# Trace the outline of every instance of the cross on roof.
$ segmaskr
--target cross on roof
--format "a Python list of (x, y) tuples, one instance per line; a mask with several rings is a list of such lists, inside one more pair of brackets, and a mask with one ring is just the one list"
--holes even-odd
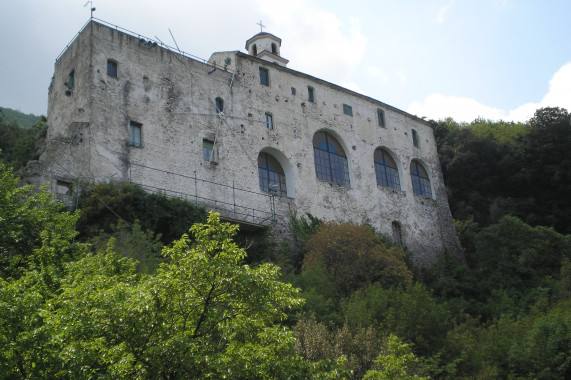
[(256, 24), (260, 26), (260, 32), (261, 32), (263, 31), (262, 27), (263, 28), (267, 27), (263, 25), (261, 20), (260, 19), (259, 23)]

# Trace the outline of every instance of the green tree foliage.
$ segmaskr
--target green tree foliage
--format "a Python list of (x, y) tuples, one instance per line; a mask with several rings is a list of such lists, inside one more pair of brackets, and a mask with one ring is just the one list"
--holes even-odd
[(116, 253), (122, 256), (130, 258), (137, 262), (137, 272), (150, 274), (155, 272), (161, 262), (165, 262), (165, 258), (162, 254), (162, 244), (158, 236), (149, 230), (143, 231), (139, 222), (137, 219), (131, 226), (120, 220), (115, 225), (111, 225), (112, 233), (104, 233), (89, 239), (93, 251), (97, 251), (104, 250), (110, 239), (114, 239), (114, 249)]
[(482, 136), (477, 134), (468, 126), (456, 123), (450, 119), (436, 123), (434, 131), (444, 178), (447, 187), (448, 197), (452, 213), (455, 219), (466, 220), (471, 218), (482, 227), (495, 222), (504, 212), (501, 206), (502, 199), (512, 197), (519, 193), (522, 180), (518, 174), (521, 166), (521, 150), (516, 142), (510, 139), (497, 140), (489, 136)]
[(455, 327), (449, 334), (447, 350), (455, 354), (459, 354), (461, 359), (458, 363), (458, 373), (467, 378), (508, 378), (567, 379), (571, 373), (571, 359), (569, 355), (571, 351), (571, 302), (567, 300), (559, 303), (547, 311), (532, 311), (529, 315), (518, 318), (504, 315), (491, 325), (484, 327), (474, 320), (469, 318), (463, 323)]
[(63, 206), (54, 200), (52, 194), (43, 189), (38, 190), (31, 186), (18, 186), (18, 178), (14, 176), (12, 169), (6, 167), (0, 162), (0, 276), (4, 278), (21, 276), (22, 270), (33, 268), (51, 270), (56, 267), (46, 264), (58, 262), (58, 267), (62, 266), (64, 262), (76, 256), (78, 246), (70, 243), (76, 234), (73, 228), (78, 216), (62, 212)]
[(206, 221), (206, 213), (204, 209), (184, 200), (176, 198), (169, 198), (162, 194), (145, 192), (141, 187), (128, 183), (118, 184), (114, 183), (94, 184), (82, 192), (79, 204), (81, 214), (77, 227), (83, 237), (93, 236), (102, 232), (113, 233), (113, 227), (120, 219), (130, 224), (136, 220), (140, 221), (143, 230), (150, 230), (159, 236), (165, 245), (178, 238), (187, 231), (192, 224)]
[(306, 219), (303, 215), (298, 219), (295, 210), (290, 217), (289, 225), (291, 234), (293, 241), (293, 253), (291, 263), (296, 272), (300, 272), (306, 252), (306, 244), (310, 237), (314, 235), (322, 224), (322, 221), (308, 213)]
[(464, 127), (471, 130), (476, 137), (489, 138), (500, 143), (515, 142), (527, 133), (529, 129), (528, 124), (502, 121), (495, 121), (479, 118)]
[[(4, 376), (11, 378), (246, 378), (345, 378), (344, 360), (311, 363), (294, 354), (294, 339), (291, 331), (279, 325), (290, 308), (298, 308), (303, 303), (296, 288), (278, 281), (279, 269), (270, 263), (253, 268), (244, 264), (245, 252), (232, 241), (238, 227), (220, 222), (218, 214), (210, 214), (207, 224), (195, 224), (191, 229), (193, 240), (186, 235), (162, 251), (171, 259), (162, 264), (154, 275), (136, 274), (136, 262), (114, 253), (114, 238), (104, 252), (88, 255), (76, 261), (67, 262), (59, 274), (57, 290), (47, 293), (42, 288), (42, 268), (29, 269), (18, 279), (0, 280), (0, 367)], [(60, 265), (53, 254), (45, 265)], [(63, 246), (52, 247), (57, 253)]]
[(344, 320), (339, 309), (340, 296), (332, 276), (327, 272), (323, 264), (319, 264), (305, 270), (300, 274), (296, 276), (289, 276), (290, 282), (296, 286), (302, 289), (302, 295), (307, 301), (304, 306), (304, 312), (314, 314), (319, 322), (331, 322), (337, 325), (341, 325)]
[[(274, 324), (285, 317), (287, 309), (302, 304), (293, 287), (277, 281), (278, 269), (268, 263), (254, 269), (242, 264), (246, 253), (231, 240), (237, 227), (221, 223), (217, 214), (210, 214), (207, 224), (196, 224), (190, 229), (196, 239), (192, 242), (186, 235), (163, 252), (170, 258), (169, 264), (162, 264), (154, 277), (134, 277), (132, 265), (117, 273), (113, 271), (122, 260), (111, 254), (93, 256), (95, 266), (81, 278), (76, 277), (60, 298), (61, 307), (55, 316), (56, 325), (66, 326), (81, 318), (77, 329), (62, 329), (65, 335), (61, 339), (80, 346), (64, 348), (63, 352), (83, 351), (83, 357), (68, 356), (75, 373), (80, 373), (84, 367), (101, 369), (113, 377), (133, 376), (150, 378), (165, 377), (201, 378), (226, 376), (233, 377), (272, 377), (279, 368), (285, 366), (287, 351), (291, 352), (293, 341), (290, 334)], [(77, 262), (78, 267), (90, 269), (88, 262)], [(109, 278), (94, 275), (110, 270)], [(111, 260), (113, 264), (100, 267), (102, 260)], [(117, 368), (106, 365), (109, 356)], [(297, 359), (289, 355), (294, 367)]]
[(412, 275), (405, 262), (403, 249), (395, 246), (389, 247), (383, 243), (383, 239), (366, 226), (360, 226), (349, 224), (326, 223), (307, 242), (306, 247), (308, 251), (304, 261), (303, 270), (307, 270), (321, 263), (330, 277), (334, 282), (340, 296), (347, 296), (356, 290), (377, 282), (386, 287), (395, 286), (404, 286), (412, 282)]
[(452, 326), (452, 316), (446, 304), (440, 302), (419, 282), (403, 290), (396, 288), (386, 289), (377, 283), (365, 289), (356, 292), (349, 298), (343, 301), (341, 305), (345, 319), (351, 327), (375, 326), (383, 334), (394, 334), (409, 342), (413, 342), (418, 353), (425, 355), (432, 355), (437, 353), (443, 346), (447, 333)]
[(523, 159), (525, 186), (526, 194), (528, 201), (520, 205), (520, 209), (516, 210), (515, 215), (519, 216), (529, 224), (552, 226), (561, 233), (571, 233), (571, 200), (569, 196), (571, 192), (571, 157), (569, 153), (569, 146), (571, 146), (571, 116), (567, 110), (559, 108), (544, 108), (536, 111), (534, 116), (529, 122), (530, 127), (529, 132), (523, 139)]
[(19, 111), (8, 108), (0, 107), (0, 120), (16, 122), (21, 126), (25, 128), (29, 128), (34, 126), (41, 120), (46, 118), (43, 116), (39, 116), (31, 114), (25, 114)]
[(396, 336), (391, 334), (388, 337), (382, 351), (374, 362), (374, 368), (368, 371), (363, 378), (365, 380), (386, 380), (399, 379), (422, 380), (428, 380), (429, 377), (421, 376), (423, 371), (421, 362), (414, 354), (409, 344), (401, 342)]
[[(295, 353), (312, 362), (334, 362), (342, 358), (346, 358), (347, 362), (347, 369), (352, 372), (352, 379), (361, 379), (365, 373), (371, 366), (375, 357), (379, 351), (379, 340), (375, 331), (372, 327), (356, 329), (352, 332), (346, 324), (330, 331), (325, 324), (317, 321), (314, 315), (301, 317), (294, 328), (295, 344)], [(350, 376), (347, 374), (346, 379)]]
[(37, 140), (45, 134), (46, 128), (46, 120), (43, 116), (40, 121), (31, 128), (24, 128), (20, 126), (14, 121), (0, 120), (0, 162), (4, 162), (8, 166), (12, 167), (17, 170), (24, 166), (30, 160), (38, 159)]
[(571, 233), (571, 201), (568, 195), (571, 191), (571, 161), (567, 151), (571, 141), (571, 124), (569, 111), (559, 108), (541, 108), (525, 125), (512, 123), (477, 120), (470, 124), (459, 124), (450, 119), (442, 120), (435, 124), (434, 131), (452, 213), (455, 219), (467, 220), (471, 218), (482, 227), (497, 222), (502, 215), (510, 214), (519, 217), (530, 225), (552, 226), (560, 233)]
[(439, 263), (432, 269), (436, 272), (430, 275), (429, 285), (441, 299), (446, 299), (456, 312), (464, 311), (475, 317), (480, 316), (484, 322), (488, 323), (506, 313), (518, 315), (527, 313), (529, 307), (542, 298), (555, 298), (565, 294), (565, 264), (571, 257), (571, 236), (560, 234), (550, 228), (539, 226), (533, 228), (515, 217), (505, 216), (497, 223), (482, 229), (479, 233), (471, 235), (474, 251), (468, 256), (470, 267), (458, 263), (452, 255), (446, 254), (439, 257)]

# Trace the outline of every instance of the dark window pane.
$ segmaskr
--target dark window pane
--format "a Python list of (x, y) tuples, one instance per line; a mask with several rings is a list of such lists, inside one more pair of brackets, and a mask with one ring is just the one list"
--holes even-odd
[(107, 63), (107, 74), (112, 77), (117, 77), (117, 63), (111, 60), (108, 60)]
[(269, 86), (269, 70), (261, 67), (259, 69), (260, 80), (260, 84), (267, 86)]

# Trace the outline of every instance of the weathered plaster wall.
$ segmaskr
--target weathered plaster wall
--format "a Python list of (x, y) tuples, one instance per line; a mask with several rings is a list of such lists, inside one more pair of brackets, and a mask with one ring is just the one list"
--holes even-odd
[[(159, 46), (96, 23), (92, 21), (84, 30), (63, 56), (56, 62), (54, 78), (50, 87), (48, 148), (42, 158), (45, 178), (65, 177), (72, 179), (80, 175), (93, 181), (129, 180), (218, 207), (222, 201), (241, 212), (267, 216), (275, 203), (279, 224), (284, 228), (289, 210), (297, 210), (299, 214), (310, 213), (323, 219), (359, 222), (367, 221), (384, 233), (390, 235), (393, 220), (401, 223), (404, 242), (414, 253), (418, 263), (433, 261), (436, 253), (447, 248), (458, 249), (431, 128), (423, 121), (382, 103), (307, 75), (236, 52), (214, 53), (209, 62), (217, 62), (218, 68), (174, 53)], [(337, 138), (348, 158), (351, 186), (345, 187), (316, 179), (312, 141), (315, 133), (322, 130), (327, 131)], [(286, 173), (288, 196), (273, 197), (259, 190), (257, 156), (264, 150), (278, 159)], [(373, 154), (377, 147), (383, 147), (391, 153), (398, 166), (402, 191), (376, 185)], [(433, 199), (414, 195), (409, 172), (412, 158), (422, 162), (430, 177)], [(129, 120), (141, 123), (143, 147), (129, 147)], [(216, 164), (203, 160), (202, 139), (215, 140)], [(73, 68), (76, 74), (76, 85), (72, 96), (65, 96), (62, 81)], [(270, 86), (260, 85), (259, 66), (267, 68), (270, 74)], [(107, 59), (118, 62), (117, 79), (106, 74)], [(378, 127), (377, 108), (385, 111), (386, 128)], [(224, 99), (224, 114), (216, 114), (215, 97)], [(274, 130), (268, 130), (265, 124), (265, 112), (273, 114)], [(412, 128), (417, 131), (420, 142), (419, 148), (413, 147)], [(308, 101), (307, 86), (314, 87), (315, 102)], [(343, 114), (343, 103), (352, 106), (353, 116)], [(227, 57), (231, 59), (226, 72), (220, 67)]]

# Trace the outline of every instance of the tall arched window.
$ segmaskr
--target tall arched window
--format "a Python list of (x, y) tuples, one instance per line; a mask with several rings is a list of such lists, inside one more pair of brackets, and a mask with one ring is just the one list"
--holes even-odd
[(392, 228), (393, 242), (398, 245), (402, 245), (402, 230), (401, 225), (398, 221), (393, 221), (392, 224)]
[(224, 102), (222, 98), (218, 97), (215, 100), (216, 113), (219, 113), (224, 111)]
[(273, 156), (265, 152), (261, 152), (258, 157), (258, 168), (260, 189), (263, 191), (271, 192), (276, 194), (285, 196), (287, 193), (286, 183), (284, 171), (281, 165)]
[(315, 167), (317, 178), (323, 180), (338, 184), (338, 185), (350, 187), (348, 164), (344, 150), (335, 138), (326, 132), (317, 132), (314, 136), (313, 140)]
[(374, 151), (374, 162), (376, 178), (377, 184), (382, 186), (389, 187), (395, 189), (400, 190), (400, 183), (398, 170), (396, 164), (392, 158), (386, 150), (379, 148)]
[(272, 52), (273, 54), (277, 54), (277, 45), (274, 43), (271, 44)]
[(414, 194), (420, 195), (429, 198), (431, 198), (432, 193), (431, 188), (430, 181), (427, 173), (423, 166), (416, 160), (413, 160), (411, 163), (410, 170), (412, 182), (413, 190)]

